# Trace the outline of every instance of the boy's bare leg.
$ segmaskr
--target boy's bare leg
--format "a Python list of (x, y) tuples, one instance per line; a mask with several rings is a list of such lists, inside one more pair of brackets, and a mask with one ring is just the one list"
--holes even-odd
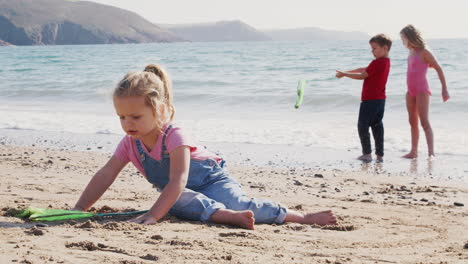
[(296, 211), (290, 210), (288, 210), (286, 215), (285, 222), (292, 222), (304, 224), (330, 225), (336, 225), (337, 221), (336, 217), (331, 210), (323, 211), (315, 213), (309, 213), (305, 214), (305, 215)]
[(253, 212), (249, 210), (241, 211), (235, 211), (227, 209), (220, 209), (211, 215), (210, 220), (215, 223), (223, 224), (227, 224), (241, 227), (247, 229), (253, 230), (255, 221)]
[(371, 162), (372, 160), (372, 155), (370, 154), (364, 154), (362, 155), (358, 157), (357, 156), (357, 160), (359, 160), (365, 162)]

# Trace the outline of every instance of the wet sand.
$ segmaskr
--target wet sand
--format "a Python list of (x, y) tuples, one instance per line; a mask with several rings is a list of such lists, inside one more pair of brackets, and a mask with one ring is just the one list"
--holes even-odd
[[(274, 165), (254, 165), (247, 161), (229, 163), (229, 171), (244, 187), (247, 193), (253, 196), (273, 199), (292, 209), (308, 213), (332, 208), (340, 219), (338, 227), (321, 227), (296, 224), (272, 225), (259, 225), (252, 231), (224, 225), (185, 221), (167, 215), (157, 225), (145, 226), (127, 222), (127, 218), (97, 218), (51, 223), (36, 223), (9, 216), (10, 210), (32, 206), (46, 208), (68, 209), (73, 206), (89, 179), (106, 161), (109, 155), (95, 150), (74, 151), (40, 147), (14, 146), (6, 144), (0, 146), (0, 197), (1, 201), (0, 224), (0, 263), (426, 263), (468, 263), (468, 212), (467, 208), (468, 188), (467, 182), (455, 180), (447, 181), (425, 177), (416, 177), (403, 173), (382, 172), (375, 163), (362, 166), (363, 170), (350, 170), (328, 166), (311, 166), (303, 165), (283, 167)], [(130, 164), (94, 207), (92, 212), (116, 212), (148, 209), (159, 195)]]

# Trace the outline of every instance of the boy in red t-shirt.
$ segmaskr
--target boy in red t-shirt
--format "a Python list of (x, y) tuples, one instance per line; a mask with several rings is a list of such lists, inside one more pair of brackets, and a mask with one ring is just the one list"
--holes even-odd
[(373, 136), (375, 141), (376, 158), (377, 162), (382, 162), (384, 153), (384, 129), (382, 120), (384, 115), (386, 94), (385, 90), (390, 68), (390, 60), (388, 56), (392, 43), (390, 38), (383, 34), (378, 34), (369, 40), (373, 55), (376, 59), (371, 62), (367, 68), (360, 68), (349, 71), (336, 71), (336, 78), (348, 77), (359, 80), (364, 80), (362, 91), (358, 123), (358, 130), (362, 148), (362, 155), (356, 159), (366, 162), (372, 161), (369, 127), (371, 127)]

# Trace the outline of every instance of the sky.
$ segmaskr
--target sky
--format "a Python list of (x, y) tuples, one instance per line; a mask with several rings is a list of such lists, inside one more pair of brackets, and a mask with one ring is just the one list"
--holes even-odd
[(286, 1), (278, 0), (170, 0), (163, 1), (156, 0), (88, 0), (95, 2), (118, 7), (135, 12), (150, 21), (157, 24), (178, 24), (212, 22), (224, 20), (240, 20), (259, 30), (316, 27), (329, 30), (348, 31), (360, 31), (373, 35), (379, 33), (385, 33), (393, 37), (399, 37), (399, 32), (406, 24), (412, 24), (421, 30), (424, 38), (468, 38), (468, 0), (462, 0), (359, 0), (355, 1), (345, 0), (290, 0)]

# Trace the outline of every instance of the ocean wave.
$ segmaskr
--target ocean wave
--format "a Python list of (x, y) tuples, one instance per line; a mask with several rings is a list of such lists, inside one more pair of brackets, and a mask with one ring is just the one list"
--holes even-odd
[(29, 128), (25, 127), (22, 127), (18, 125), (7, 125), (1, 126), (0, 124), (0, 129), (14, 130), (29, 131), (38, 131), (38, 129)]
[[(164, 65), (170, 74), (174, 85), (174, 103), (179, 115), (204, 125), (198, 131), (205, 141), (224, 141), (273, 144), (303, 144), (311, 146), (326, 144), (359, 148), (359, 143), (354, 134), (362, 87), (362, 81), (335, 78), (335, 69), (349, 69), (366, 66), (374, 59), (366, 43), (356, 42), (319, 43), (309, 42), (265, 42), (261, 43), (189, 43), (161, 44), (130, 45), (17, 47), (0, 52), (2, 59), (0, 90), (1, 127), (20, 130), (29, 129), (76, 132), (94, 135), (112, 135), (120, 132), (120, 126), (113, 112), (111, 90), (122, 76), (129, 71), (141, 70), (146, 64), (154, 62)], [(460, 141), (468, 127), (462, 124), (467, 117), (466, 105), (468, 101), (464, 75), (468, 70), (468, 55), (466, 42), (453, 41), (436, 43), (434, 51), (441, 59), (441, 64), (449, 69), (446, 73), (449, 90), (453, 97), (447, 104), (440, 101), (440, 83), (435, 72), (431, 70), (428, 77), (434, 95), (431, 100), (431, 117), (436, 135), (444, 135), (437, 142), (441, 152), (450, 153), (452, 147), (456, 153), (463, 152)], [(391, 54), (392, 68), (387, 86), (386, 125), (389, 129), (388, 145), (392, 148), (398, 146), (409, 146), (407, 115), (405, 106), (407, 49), (396, 42)], [(293, 109), (297, 96), (297, 82), (302, 79), (310, 80), (304, 91), (304, 100), (300, 109)], [(393, 120), (395, 132), (387, 124), (392, 118), (404, 120), (398, 123)], [(210, 118), (217, 119), (216, 123), (205, 120)], [(182, 46), (190, 52), (180, 52)], [(344, 115), (333, 115), (341, 111)], [(300, 140), (293, 135), (301, 135)], [(446, 45), (450, 47), (441, 52)]]
[(13, 69), (9, 71), (16, 72), (24, 72), (33, 71), (37, 69), (31, 68), (23, 68), (19, 69)]
[(31, 56), (24, 59), (51, 59), (60, 58), (63, 56), (51, 55), (41, 55), (37, 56)]
[(110, 131), (112, 130), (105, 129), (103, 130), (99, 130), (94, 133), (99, 135), (101, 134), (106, 135), (121, 135), (121, 133), (117, 133)]

